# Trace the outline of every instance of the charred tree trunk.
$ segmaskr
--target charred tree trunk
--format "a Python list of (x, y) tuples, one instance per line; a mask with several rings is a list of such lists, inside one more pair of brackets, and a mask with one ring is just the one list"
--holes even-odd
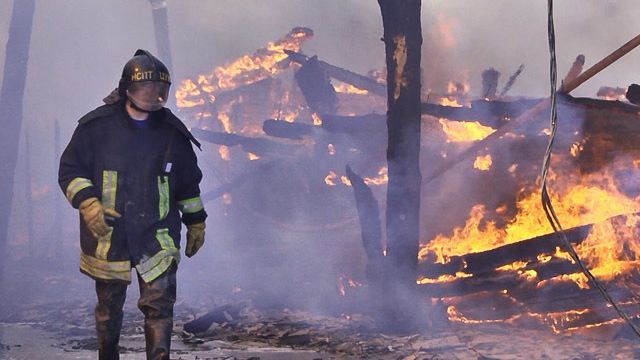
[(25, 150), (24, 157), (25, 169), (24, 173), (25, 183), (25, 211), (27, 219), (27, 229), (28, 247), (31, 257), (36, 258), (35, 230), (34, 229), (33, 201), (32, 186), (31, 157), (31, 143), (29, 134), (29, 130), (27, 127), (25, 138)]
[(167, 2), (166, 0), (149, 0), (152, 8), (152, 12), (157, 51), (158, 51), (158, 56), (166, 65), (170, 72), (173, 70), (170, 46), (169, 31), (168, 21)]
[[(167, 0), (149, 0), (151, 5), (157, 52), (158, 50), (158, 56), (164, 63), (167, 67), (170, 73), (173, 74), (172, 60), (171, 51), (168, 20)], [(170, 96), (167, 103), (169, 108), (173, 108), (175, 104), (175, 96)]]
[[(9, 31), (9, 35), (6, 47), (6, 56), (2, 84), (0, 92), (0, 125), (2, 129), (0, 133), (0, 143), (3, 148), (0, 152), (0, 255), (4, 262), (7, 258), (5, 252), (8, 239), (8, 224), (12, 206), (13, 194), (14, 175), (16, 166), (23, 110), (23, 101), (27, 70), (28, 57), (33, 17), (35, 10), (35, 0), (14, 0), (12, 15)], [(2, 284), (2, 265), (0, 265), (0, 287)]]
[(387, 267), (385, 283), (387, 297), (385, 302), (382, 320), (385, 325), (396, 330), (405, 330), (416, 325), (416, 311), (415, 294), (417, 271), (417, 255), (419, 247), (419, 225), (421, 176), (419, 166), (421, 118), (421, 104), (420, 97), (421, 87), (420, 70), (422, 35), (420, 18), (421, 10), (421, 0), (396, 1), (392, 0), (378, 0), (382, 12), (387, 69), (387, 85), (388, 107), (387, 119), (388, 133), (388, 143), (387, 156), (389, 175), (386, 224), (387, 228)]

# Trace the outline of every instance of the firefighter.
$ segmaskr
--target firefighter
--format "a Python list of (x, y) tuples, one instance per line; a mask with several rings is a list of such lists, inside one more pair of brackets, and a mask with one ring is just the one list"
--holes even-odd
[(95, 312), (99, 359), (118, 359), (119, 339), (123, 316), (123, 306), (132, 268), (136, 269), (140, 293), (138, 305), (145, 317), (144, 325), (147, 359), (169, 359), (171, 335), (173, 324), (173, 307), (176, 297), (176, 273), (180, 257), (180, 242), (181, 222), (187, 226), (186, 257), (192, 257), (203, 244), (206, 214), (200, 196), (199, 184), (202, 177), (192, 145), (201, 146), (182, 122), (165, 107), (171, 82), (169, 72), (163, 63), (147, 51), (138, 49), (124, 67), (116, 94), (104, 99), (106, 103), (82, 117), (60, 160), (59, 183), (68, 200), (80, 212), (80, 240), (81, 246), (80, 271), (94, 279), (97, 297)]

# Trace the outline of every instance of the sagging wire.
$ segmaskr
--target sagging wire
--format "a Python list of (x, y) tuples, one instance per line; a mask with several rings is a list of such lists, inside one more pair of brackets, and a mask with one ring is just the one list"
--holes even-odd
[(636, 335), (640, 338), (640, 331), (625, 312), (617, 305), (606, 289), (594, 276), (581, 260), (573, 247), (567, 238), (563, 228), (554, 209), (549, 195), (547, 191), (547, 177), (550, 166), (553, 146), (557, 130), (557, 102), (556, 104), (557, 69), (555, 47), (555, 35), (553, 17), (553, 0), (548, 0), (548, 34), (550, 58), (550, 122), (551, 134), (544, 158), (541, 179), (542, 184), (541, 193), (542, 203), (545, 214), (554, 231), (561, 235), (565, 249), (588, 279), (590, 284), (594, 285), (599, 291), (605, 299), (616, 311), (619, 315), (631, 328)]

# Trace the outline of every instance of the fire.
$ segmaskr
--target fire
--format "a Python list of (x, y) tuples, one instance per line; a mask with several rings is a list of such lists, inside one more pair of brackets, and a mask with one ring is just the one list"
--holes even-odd
[(362, 284), (354, 280), (353, 280), (351, 276), (347, 276), (343, 274), (339, 276), (338, 281), (338, 290), (341, 296), (346, 296), (347, 292), (346, 290), (349, 288), (355, 288), (360, 287), (363, 285)]
[(447, 274), (439, 276), (437, 279), (431, 279), (426, 277), (422, 277), (420, 278), (415, 282), (418, 284), (426, 284), (437, 283), (450, 282), (460, 278), (472, 277), (473, 275), (462, 272), (458, 272), (454, 275), (449, 275)]
[(443, 45), (448, 48), (456, 48), (457, 42), (454, 34), (456, 28), (458, 24), (457, 20), (453, 18), (449, 18), (442, 14), (439, 14), (437, 20), (436, 25), (438, 33)]
[[(363, 180), (365, 184), (370, 186), (374, 185), (378, 186), (388, 183), (388, 169), (385, 165), (378, 170), (378, 176), (374, 177), (364, 177)], [(335, 171), (330, 171), (328, 175), (325, 177), (324, 182), (329, 186), (337, 186), (338, 182), (339, 182), (346, 186), (351, 187), (352, 184), (348, 177), (344, 175), (339, 176)], [(330, 146), (328, 151), (332, 151), (332, 146)]]
[(351, 185), (352, 187), (352, 184), (350, 180), (349, 180), (347, 176), (341, 176), (340, 179), (342, 184), (343, 184), (350, 187)]
[(469, 142), (481, 140), (492, 134), (496, 130), (490, 127), (485, 126), (476, 121), (477, 122), (468, 122), (452, 121), (444, 119), (439, 119), (439, 122), (447, 136), (447, 142)]
[(327, 146), (328, 154), (332, 156), (334, 156), (336, 153), (335, 146), (332, 144), (328, 144)]
[(326, 176), (324, 180), (325, 184), (326, 184), (330, 186), (336, 186), (337, 184), (337, 175), (334, 171), (330, 171), (328, 175)]
[(322, 120), (318, 114), (314, 112), (315, 113), (312, 113), (313, 124), (316, 126), (321, 126), (322, 124)]
[(344, 82), (336, 82), (333, 86), (336, 92), (340, 93), (353, 94), (361, 95), (365, 95), (369, 93), (367, 90), (361, 89), (350, 84), (342, 83)]
[(483, 156), (479, 156), (475, 159), (474, 164), (474, 168), (475, 168), (482, 171), (486, 171), (490, 170), (492, 163), (492, 158), (490, 154)]
[[(623, 274), (628, 273), (632, 270), (638, 268), (640, 261), (634, 256), (628, 254), (640, 254), (640, 244), (638, 236), (640, 233), (640, 223), (637, 216), (629, 216), (624, 220), (616, 221), (616, 220), (597, 223), (592, 228), (586, 240), (576, 247), (576, 251), (580, 257), (584, 260), (592, 273), (595, 277), (603, 281), (612, 280)], [(584, 279), (586, 284), (586, 277)]]
[[(522, 199), (516, 204), (517, 214), (515, 218), (503, 228), (499, 228), (494, 221), (484, 221), (486, 210), (484, 205), (478, 204), (472, 208), (465, 226), (454, 228), (452, 236), (438, 235), (421, 249), (419, 257), (423, 260), (428, 252), (433, 252), (437, 257), (439, 263), (446, 263), (450, 256), (486, 251), (497, 247), (546, 234), (552, 231), (544, 214), (540, 200), (541, 196), (539, 190), (525, 196), (521, 195)], [(559, 192), (551, 192), (551, 196), (554, 207), (565, 228), (569, 228), (590, 223), (597, 223), (617, 215), (637, 212), (637, 203), (618, 191), (611, 182), (611, 178), (605, 175), (580, 178), (580, 183), (573, 186), (567, 185), (563, 188), (558, 187)]]
[[(180, 87), (176, 90), (177, 106), (180, 107), (192, 107), (202, 105), (204, 105), (205, 101), (201, 96), (200, 98), (201, 93), (199, 89), (197, 84), (190, 79), (188, 79), (183, 81)], [(189, 97), (193, 97), (196, 99), (192, 100), (187, 99)]]
[(219, 147), (219, 151), (218, 151), (221, 158), (226, 161), (230, 161), (231, 157), (230, 156), (230, 151), (229, 147), (222, 145), (220, 146)]
[(302, 43), (313, 36), (312, 29), (297, 27), (283, 38), (274, 42), (270, 42), (252, 55), (245, 55), (224, 66), (217, 67), (211, 73), (199, 75), (196, 81), (189, 79), (183, 80), (176, 92), (177, 105), (182, 108), (202, 105), (206, 102), (202, 97), (203, 92), (209, 95), (209, 101), (214, 102), (216, 94), (222, 91), (230, 90), (244, 85), (248, 85), (278, 74), (288, 67), (287, 55), (283, 50), (300, 51)]
[(457, 99), (453, 99), (446, 97), (445, 97), (440, 100), (440, 104), (444, 106), (457, 107), (463, 107), (463, 105), (459, 103)]
[(378, 176), (373, 178), (367, 177), (364, 178), (364, 180), (365, 184), (370, 185), (383, 185), (387, 183), (388, 183), (388, 167), (385, 166), (380, 168), (378, 172)]
[(455, 306), (449, 306), (447, 309), (448, 317), (449, 321), (462, 323), (469, 324), (479, 324), (484, 323), (482, 324), (490, 323), (505, 322), (502, 320), (473, 320), (466, 317), (457, 310)]
[(232, 131), (232, 127), (229, 115), (225, 112), (219, 112), (217, 117), (221, 124), (222, 124), (223, 128), (226, 133), (231, 133)]

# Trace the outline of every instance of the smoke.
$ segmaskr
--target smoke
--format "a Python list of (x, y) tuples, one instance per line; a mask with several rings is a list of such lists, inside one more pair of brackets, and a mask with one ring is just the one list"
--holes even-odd
[[(85, 113), (101, 104), (101, 99), (116, 86), (123, 65), (138, 47), (156, 52), (150, 6), (147, 1), (116, 0), (104, 1), (68, 0), (62, 5), (56, 1), (37, 2), (24, 107), (23, 134), (29, 133), (31, 144), (30, 179), (26, 179), (26, 161), (23, 140), (16, 174), (15, 199), (10, 227), (14, 258), (26, 258), (31, 250), (25, 239), (26, 194), (28, 185), (38, 194), (33, 198), (36, 220), (36, 256), (51, 256), (62, 248), (65, 252), (56, 271), (75, 271), (77, 251), (77, 214), (65, 201), (55, 183), (57, 168), (53, 123), (60, 122), (62, 147), (68, 141), (78, 119)], [(291, 232), (273, 224), (318, 225), (318, 216), (337, 221), (336, 214), (356, 215), (350, 188), (338, 193), (309, 194), (304, 188), (279, 186), (280, 193), (269, 194), (269, 188), (258, 180), (288, 183), (297, 164), (286, 164), (261, 179), (253, 179), (235, 191), (234, 206), (225, 206), (219, 198), (207, 204), (210, 215), (206, 245), (194, 259), (184, 259), (179, 273), (181, 294), (208, 296), (214, 289), (250, 288), (259, 289), (266, 303), (294, 290), (293, 303), (304, 303), (315, 297), (318, 301), (312, 307), (322, 307), (321, 293), (335, 291), (336, 278), (323, 273), (314, 277), (314, 269), (332, 269), (337, 275), (343, 271), (342, 264), (363, 262), (362, 258), (350, 258), (345, 254), (361, 253), (357, 223), (321, 232)], [(175, 82), (202, 73), (261, 47), (285, 34), (294, 26), (308, 26), (316, 33), (304, 47), (304, 52), (336, 65), (362, 73), (385, 66), (381, 19), (377, 2), (369, 0), (350, 0), (297, 1), (223, 0), (206, 2), (194, 0), (169, 0), (169, 18)], [(545, 3), (524, 0), (456, 1), (423, 1), (423, 67), (425, 87), (436, 93), (445, 93), (448, 81), (467, 81), (474, 95), (480, 95), (482, 70), (492, 67), (501, 72), (503, 81), (523, 63), (526, 67), (509, 95), (541, 97), (548, 93), (548, 65)], [(634, 0), (606, 1), (565, 0), (556, 4), (556, 33), (560, 77), (568, 70), (577, 54), (585, 54), (588, 67), (634, 36), (633, 27), (624, 25), (637, 21), (640, 10)], [(625, 87), (637, 79), (635, 71), (640, 55), (636, 50), (575, 91), (576, 95), (593, 96), (601, 85)], [(278, 195), (293, 202), (313, 202), (314, 210), (292, 208), (283, 214), (268, 206)], [(0, 1), (0, 44), (6, 43), (11, 3)], [(216, 172), (205, 170), (207, 178), (202, 189), (210, 189), (220, 182)], [(200, 158), (216, 155), (206, 146)], [(84, 278), (86, 285), (78, 285), (90, 293), (90, 281)], [(59, 238), (52, 238), (55, 229), (62, 229)], [(243, 199), (242, 192), (253, 195)]]

